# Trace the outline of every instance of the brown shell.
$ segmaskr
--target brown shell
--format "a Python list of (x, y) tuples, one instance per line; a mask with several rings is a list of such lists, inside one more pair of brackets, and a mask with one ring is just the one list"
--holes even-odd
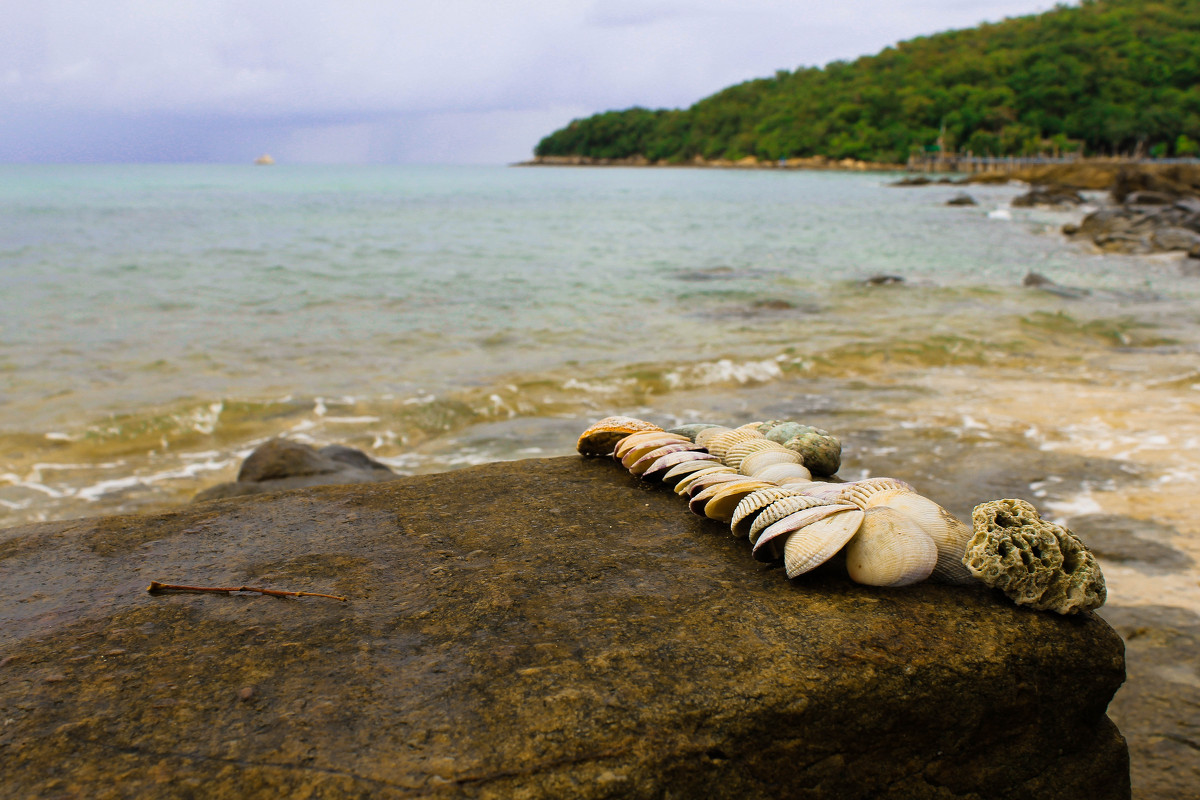
[(729, 524), (732, 519), (733, 512), (744, 498), (755, 491), (767, 488), (774, 488), (768, 483), (745, 478), (745, 482), (732, 482), (717, 487), (716, 493), (712, 495), (702, 510), (706, 517)]
[(669, 480), (669, 474), (675, 466), (696, 462), (704, 462), (719, 463), (719, 460), (693, 445), (691, 450), (676, 450), (660, 456), (642, 473), (642, 478), (649, 480)]
[(581, 435), (577, 443), (577, 451), (583, 456), (605, 456), (612, 453), (617, 443), (630, 434), (643, 431), (663, 430), (658, 426), (639, 419), (620, 416), (603, 418), (589, 426)]

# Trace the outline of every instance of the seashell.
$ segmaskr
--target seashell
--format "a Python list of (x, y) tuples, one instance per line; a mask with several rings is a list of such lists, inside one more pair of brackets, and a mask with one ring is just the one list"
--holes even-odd
[(671, 428), (666, 432), (682, 435), (694, 442), (698, 432), (706, 428), (718, 427), (721, 428), (725, 427), (711, 423), (693, 423)]
[(617, 444), (613, 452), (614, 458), (623, 462), (625, 458), (632, 449), (641, 448), (643, 454), (656, 447), (672, 443), (685, 443), (690, 444), (686, 438), (660, 431), (658, 432), (647, 432), (632, 434), (626, 437)]
[(710, 426), (699, 431), (695, 434), (694, 443), (707, 448), (709, 441), (717, 435), (732, 430), (724, 426)]
[(720, 463), (715, 457), (698, 448), (691, 450), (680, 450), (662, 455), (648, 468), (642, 474), (642, 478), (648, 480), (657, 480), (668, 481), (668, 474), (674, 467), (690, 463), (698, 463), (711, 462)]
[(610, 454), (618, 443), (628, 435), (643, 431), (662, 431), (660, 427), (638, 419), (620, 416), (611, 416), (595, 422), (582, 433), (577, 442), (577, 451), (583, 456), (602, 456)]
[(838, 439), (822, 429), (806, 426), (803, 432), (784, 442), (784, 446), (797, 452), (801, 455), (805, 466), (816, 476), (832, 476), (839, 470), (841, 462), (841, 444)]
[[(645, 453), (628, 467), (631, 474), (641, 476), (660, 458), (666, 455), (678, 452), (704, 452), (701, 448), (687, 441), (668, 444), (655, 448)], [(640, 448), (636, 448), (625, 457), (630, 458), (639, 452)]]
[(760, 433), (758, 430), (759, 426), (763, 423), (759, 422), (752, 422), (739, 426), (734, 430), (749, 430), (755, 433)]
[(810, 427), (800, 423), (788, 421), (773, 421), (765, 430), (760, 427), (759, 431), (768, 439), (781, 445), (785, 443), (789, 440), (805, 432)]
[[(722, 521), (727, 524), (731, 523), (734, 511), (743, 499), (750, 494), (761, 489), (774, 488), (770, 483), (744, 478), (743, 481), (720, 484), (710, 488), (716, 489), (703, 508), (703, 514), (711, 519)], [(700, 494), (692, 502), (699, 500)]]
[[(813, 483), (811, 473), (800, 464), (777, 463), (756, 469), (750, 474), (754, 477), (780, 484), (788, 483)], [(746, 469), (746, 462), (743, 462), (743, 469)]]
[[(842, 545), (853, 535), (862, 519), (862, 511), (849, 504), (822, 504), (800, 510), (788, 515), (766, 527), (756, 539), (752, 553), (756, 559), (767, 561), (779, 558), (782, 554), (787, 537), (815, 522), (843, 512), (855, 512), (840, 522), (840, 526), (850, 526), (850, 529), (842, 541)], [(837, 548), (826, 557), (833, 556)]]
[(866, 509), (858, 532), (846, 547), (847, 569), (852, 580), (862, 584), (876, 586), (903, 586), (919, 582), (928, 578), (937, 562), (937, 546), (914, 519), (887, 506), (876, 506)]
[[(691, 481), (681, 496), (685, 494), (691, 499), (696, 497), (699, 493), (714, 485), (739, 481), (752, 480), (735, 472), (712, 472), (701, 476)], [(676, 494), (680, 494), (678, 485)]]
[(763, 439), (760, 433), (746, 429), (737, 429), (716, 434), (707, 440), (706, 448), (714, 455), (723, 460), (730, 447), (740, 442), (752, 439)]
[(798, 496), (797, 492), (788, 488), (773, 486), (760, 489), (743, 498), (738, 504), (731, 516), (731, 531), (735, 536), (744, 537), (748, 536), (751, 525), (760, 512), (770, 504), (785, 497)]
[(757, 544), (758, 539), (766, 528), (785, 517), (802, 510), (819, 506), (834, 505), (824, 500), (803, 494), (788, 493), (789, 495), (772, 502), (765, 507), (761, 511), (751, 524), (747, 535), (752, 544)]
[(774, 443), (762, 438), (754, 438), (749, 440), (736, 443), (728, 448), (722, 460), (726, 465), (740, 470), (744, 459), (750, 454), (773, 451), (787, 453), (791, 452)]
[(991, 587), (999, 589), (1016, 603), (1061, 614), (1071, 614), (1100, 607), (1106, 601), (1106, 584), (1100, 567), (1091, 551), (1068, 529), (1042, 519), (1033, 506), (1019, 499), (1006, 499), (980, 504), (973, 510), (974, 533), (963, 560), (970, 572)]
[(878, 493), (900, 490), (915, 493), (915, 489), (910, 485), (898, 479), (883, 477), (877, 477), (839, 484), (831, 484), (842, 488), (841, 498), (864, 509), (869, 498)]
[[(662, 478), (663, 483), (673, 487), (681, 480), (694, 472), (704, 470), (710, 470), (717, 467), (725, 467), (716, 457), (702, 451), (696, 451), (696, 458), (683, 460), (667, 469)], [(679, 454), (672, 454), (666, 458), (675, 457)]]
[(810, 523), (787, 536), (783, 546), (783, 555), (786, 572), (789, 578), (794, 578), (824, 563), (843, 548), (858, 531), (865, 513), (851, 506), (851, 510), (845, 510), (829, 515)]
[[(797, 466), (802, 468), (800, 455), (779, 446), (749, 452), (743, 457), (738, 468), (745, 474), (750, 475), (768, 466), (782, 464)], [(730, 449), (731, 453), (743, 445), (748, 446), (759, 443), (755, 442), (747, 442)], [(809, 474), (807, 468), (804, 473)]]
[(690, 492), (694, 483), (702, 478), (715, 475), (723, 475), (739, 477), (739, 474), (717, 461), (712, 467), (705, 469), (697, 470), (686, 476), (675, 484), (674, 490), (678, 496), (690, 496)]
[(933, 569), (931, 577), (945, 583), (962, 584), (972, 583), (975, 579), (962, 561), (967, 545), (973, 534), (971, 527), (960, 521), (937, 503), (913, 491), (898, 488), (871, 493), (865, 500), (863, 508), (883, 506), (899, 511), (912, 518), (933, 540), (938, 551), (937, 563)]

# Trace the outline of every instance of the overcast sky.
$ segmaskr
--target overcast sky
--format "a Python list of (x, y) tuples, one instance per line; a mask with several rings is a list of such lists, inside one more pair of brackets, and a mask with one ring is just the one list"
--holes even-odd
[(191, 161), (246, 162), (267, 151), (281, 162), (368, 163), (504, 163), (528, 158), (539, 138), (579, 116), (626, 106), (683, 107), (730, 84), (788, 69), (856, 58), (906, 38), (1050, 9), (1054, 3), (1035, 0), (848, 0), (818, 3), (782, 0), (324, 0), (0, 0), (0, 161)]

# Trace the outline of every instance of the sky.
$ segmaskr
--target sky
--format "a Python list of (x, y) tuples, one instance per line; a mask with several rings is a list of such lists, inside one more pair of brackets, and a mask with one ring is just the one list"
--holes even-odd
[(576, 118), (627, 106), (684, 107), (722, 88), (754, 77), (870, 54), (906, 38), (1049, 10), (1055, 4), (1038, 0), (847, 0), (819, 3), (790, 0), (301, 0), (0, 0), (0, 162), (248, 162), (268, 152), (280, 163), (507, 163), (527, 159), (540, 138)]

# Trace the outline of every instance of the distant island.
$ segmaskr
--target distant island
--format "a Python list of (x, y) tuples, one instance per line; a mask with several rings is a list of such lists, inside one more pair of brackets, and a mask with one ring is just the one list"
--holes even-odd
[(1129, 154), (1156, 157), (1200, 156), (1200, 4), (1189, 0), (1085, 0), (1078, 6), (909, 40), (857, 60), (788, 71), (728, 87), (682, 110), (633, 108), (578, 119), (542, 139), (535, 148), (535, 164), (621, 163), (666, 165), (804, 160), (897, 164), (926, 153), (972, 153), (978, 156)]

